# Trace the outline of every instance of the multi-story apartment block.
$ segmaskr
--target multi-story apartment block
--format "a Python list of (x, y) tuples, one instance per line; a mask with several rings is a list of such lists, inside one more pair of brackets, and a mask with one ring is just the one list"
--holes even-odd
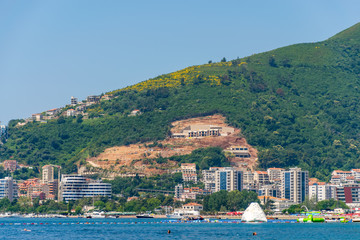
[(18, 198), (18, 187), (16, 181), (17, 180), (13, 180), (12, 177), (6, 177), (2, 179), (0, 179), (0, 199), (7, 197), (10, 201), (14, 201), (13, 200)]
[(290, 170), (282, 172), (281, 184), (282, 198), (288, 199), (296, 203), (300, 203), (304, 201), (306, 196), (308, 196), (309, 192), (309, 175), (308, 171), (303, 171), (299, 168), (295, 167), (297, 168), (290, 168)]
[(234, 170), (233, 168), (229, 167), (225, 167), (225, 168), (217, 170), (215, 174), (215, 190), (216, 192), (221, 190), (232, 191), (237, 190), (242, 191), (243, 187), (243, 175), (241, 171)]
[(195, 138), (213, 136), (226, 136), (234, 132), (234, 128), (211, 125), (200, 125), (202, 124), (196, 125), (197, 124), (188, 126), (182, 130), (178, 133), (174, 133), (170, 136), (173, 138)]
[(267, 170), (269, 177), (269, 181), (272, 182), (280, 182), (281, 180), (282, 172), (285, 170), (282, 168), (268, 168)]
[(267, 171), (255, 171), (254, 174), (254, 181), (257, 187), (258, 188), (264, 185), (266, 185), (270, 183), (269, 180), (269, 176)]
[(248, 147), (244, 146), (231, 146), (229, 150), (225, 150), (231, 152), (235, 157), (242, 158), (249, 158), (251, 157)]
[(352, 174), (352, 175), (355, 179), (355, 181), (360, 181), (360, 169), (353, 169), (351, 170)]
[(76, 98), (72, 96), (71, 99), (71, 105), (73, 105), (73, 106), (78, 104), (78, 98)]
[(353, 173), (350, 171), (334, 170), (332, 173), (332, 178), (336, 176), (339, 176), (342, 182), (346, 182), (346, 177), (351, 176), (352, 176)]
[(360, 203), (360, 184), (345, 184), (342, 186), (337, 186), (336, 189), (336, 199), (344, 202), (348, 205), (354, 205), (352, 204), (359, 205)]
[(254, 179), (254, 173), (253, 173), (249, 171), (245, 172), (243, 172), (243, 189), (249, 190), (256, 191), (256, 185)]
[(205, 190), (208, 190), (212, 192), (215, 192), (215, 172), (220, 169), (224, 169), (220, 167), (210, 167), (209, 170), (203, 170), (202, 173), (202, 179), (205, 185)]
[(274, 184), (272, 185), (264, 185), (259, 188), (257, 192), (258, 192), (258, 196), (269, 196), (279, 198), (281, 197), (281, 194), (280, 187)]
[(84, 197), (89, 197), (102, 196), (111, 197), (111, 184), (107, 183), (103, 183), (99, 181), (93, 181), (84, 177), (80, 175), (65, 175), (63, 174), (61, 179), (60, 190), (60, 195), (59, 199), (66, 201), (72, 200), (76, 200), (80, 199)]
[(100, 101), (100, 96), (92, 95), (87, 97), (87, 102), (90, 103), (96, 103)]
[(174, 197), (178, 199), (180, 198), (184, 191), (183, 185), (181, 184), (179, 184), (175, 186), (175, 192)]
[(54, 167), (50, 165), (46, 165), (42, 167), (42, 182), (45, 184), (47, 184), (51, 182), (54, 182)]
[(181, 166), (181, 170), (184, 183), (185, 182), (192, 182), (197, 183), (197, 177), (196, 168), (196, 164), (194, 163), (182, 163)]
[(3, 162), (4, 170), (7, 171), (13, 172), (19, 168), (19, 167), (16, 160), (6, 160)]
[(315, 199), (316, 202), (330, 199), (335, 199), (336, 197), (336, 187), (335, 185), (327, 184), (324, 182), (310, 182), (309, 185), (309, 198), (311, 199)]

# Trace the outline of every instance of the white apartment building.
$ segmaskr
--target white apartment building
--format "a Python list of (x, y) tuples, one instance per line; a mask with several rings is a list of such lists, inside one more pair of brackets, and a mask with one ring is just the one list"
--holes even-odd
[(14, 201), (13, 200), (18, 198), (18, 188), (16, 180), (12, 180), (14, 179), (11, 177), (5, 177), (4, 179), (0, 179), (0, 199), (7, 197), (10, 201)]
[(339, 176), (342, 182), (346, 182), (346, 177), (351, 176), (352, 176), (353, 173), (350, 171), (334, 170), (332, 173), (332, 178), (336, 176)]
[(174, 197), (179, 199), (184, 192), (184, 189), (182, 184), (179, 184), (175, 186), (175, 192)]
[(221, 167), (210, 167), (209, 170), (203, 170), (202, 173), (202, 179), (205, 185), (205, 190), (210, 190), (208, 191), (214, 192), (216, 191), (215, 184), (215, 173), (217, 170), (224, 169)]
[(84, 176), (72, 174), (70, 175), (65, 175), (63, 174), (61, 179), (60, 190), (60, 195), (59, 199), (66, 201), (72, 200), (76, 200), (80, 199), (84, 197), (105, 196), (110, 198), (112, 193), (111, 188), (111, 183), (103, 183), (99, 181), (96, 181), (85, 178)]
[(215, 173), (215, 190), (216, 192), (221, 190), (232, 191), (237, 190), (242, 191), (243, 187), (243, 175), (241, 171), (234, 170), (233, 168), (229, 167), (225, 167), (225, 168), (217, 170)]
[(304, 201), (305, 197), (309, 195), (309, 175), (308, 171), (302, 171), (301, 168), (295, 167), (297, 168), (290, 168), (290, 170), (282, 172), (281, 185), (282, 198), (290, 200), (296, 203), (300, 203)]
[(78, 98), (76, 98), (72, 96), (71, 99), (71, 105), (73, 105), (73, 106), (78, 104)]
[(257, 187), (258, 188), (264, 185), (266, 185), (270, 183), (269, 180), (269, 176), (267, 171), (255, 171), (254, 174), (254, 178), (253, 178), (255, 183)]
[(324, 182), (316, 182), (314, 183), (310, 183), (309, 186), (309, 198), (311, 199), (315, 199), (316, 202), (331, 199), (336, 199), (336, 187), (335, 185), (327, 184)]
[(282, 172), (285, 170), (281, 168), (268, 168), (267, 170), (269, 177), (269, 181), (272, 182), (281, 181)]
[(181, 166), (181, 170), (184, 183), (185, 182), (192, 182), (197, 183), (197, 177), (196, 168), (196, 164), (194, 163), (182, 163)]

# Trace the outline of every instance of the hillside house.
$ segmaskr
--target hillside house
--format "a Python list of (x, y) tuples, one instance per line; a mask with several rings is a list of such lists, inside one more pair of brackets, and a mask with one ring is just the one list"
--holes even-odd
[(170, 136), (173, 138), (196, 138), (212, 136), (227, 136), (233, 133), (234, 133), (234, 128), (228, 127), (224, 127), (212, 125), (202, 125), (198, 124), (200, 125), (191, 125), (186, 127), (179, 133), (174, 133)]

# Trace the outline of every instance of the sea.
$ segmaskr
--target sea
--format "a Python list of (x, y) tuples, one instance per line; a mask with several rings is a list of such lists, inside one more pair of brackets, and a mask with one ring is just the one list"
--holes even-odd
[(241, 223), (234, 221), (202, 222), (190, 222), (186, 223), (170, 222), (165, 219), (97, 219), (65, 218), (0, 218), (0, 239), (16, 239), (20, 240), (31, 239), (44, 239), (48, 240), (57, 239), (70, 239), (74, 240), (87, 239), (124, 239), (128, 240), (135, 239), (154, 239), (158, 240), (167, 239), (260, 239), (278, 240), (283, 239), (314, 239), (318, 240), (323, 239), (348, 239), (353, 240), (360, 239), (360, 223)]

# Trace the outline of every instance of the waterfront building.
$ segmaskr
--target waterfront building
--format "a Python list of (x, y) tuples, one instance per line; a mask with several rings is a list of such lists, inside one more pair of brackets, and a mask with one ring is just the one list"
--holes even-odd
[(227, 167), (220, 169), (215, 172), (215, 190), (216, 192), (221, 190), (232, 191), (237, 190), (242, 191), (243, 187), (243, 175), (241, 171), (238, 171), (230, 167)]
[(295, 205), (293, 204), (295, 203), (287, 199), (280, 198), (269, 196), (258, 196), (258, 198), (263, 206), (267, 201), (271, 200), (272, 201), (273, 201), (272, 207), (272, 211), (277, 212), (281, 212), (285, 209), (288, 209), (291, 205)]
[(18, 169), (19, 166), (18, 165), (16, 160), (6, 160), (3, 162), (4, 170), (7, 171), (13, 172)]
[(295, 167), (297, 168), (290, 168), (290, 170), (282, 172), (281, 185), (282, 198), (290, 200), (296, 203), (300, 203), (304, 201), (305, 197), (309, 195), (309, 175), (308, 171), (302, 171), (301, 168)]
[(11, 177), (6, 177), (2, 179), (0, 179), (0, 199), (2, 199), (6, 197), (11, 201), (18, 198), (18, 188), (16, 180), (12, 180), (14, 179)]
[(335, 199), (336, 197), (336, 186), (331, 184), (328, 184), (324, 182), (310, 182), (309, 185), (309, 198), (311, 199), (315, 199), (316, 202), (331, 199)]
[(50, 165), (46, 165), (42, 167), (42, 182), (45, 184), (47, 184), (51, 182), (54, 182), (54, 167)]
[(203, 210), (203, 205), (196, 203), (189, 203), (182, 206), (183, 211), (184, 210), (189, 211), (199, 211), (199, 212)]
[(77, 200), (86, 197), (104, 196), (110, 198), (112, 193), (111, 188), (111, 183), (104, 183), (100, 181), (96, 181), (88, 179), (84, 176), (73, 174), (67, 175), (63, 174), (61, 179), (60, 188), (60, 195), (59, 199), (66, 201), (73, 200)]

